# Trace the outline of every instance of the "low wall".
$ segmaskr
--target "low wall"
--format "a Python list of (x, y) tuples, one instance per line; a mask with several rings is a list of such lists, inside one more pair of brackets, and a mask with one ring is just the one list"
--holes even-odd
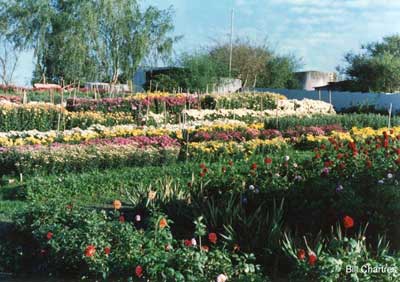
[(266, 88), (264, 89), (256, 89), (256, 91), (265, 92), (272, 92), (281, 94), (285, 96), (289, 99), (298, 99), (300, 100), (304, 98), (318, 100), (320, 99), (326, 102), (331, 102), (334, 108), (338, 111), (355, 106), (362, 105), (374, 105), (378, 109), (389, 109), (391, 103), (393, 112), (400, 112), (400, 94), (372, 93), (350, 92), (342, 92), (332, 91), (330, 96), (328, 91), (310, 91), (300, 90), (278, 89), (274, 89)]

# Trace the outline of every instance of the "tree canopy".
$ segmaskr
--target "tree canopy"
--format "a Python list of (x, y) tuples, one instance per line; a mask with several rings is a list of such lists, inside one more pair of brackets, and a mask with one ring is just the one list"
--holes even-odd
[(342, 71), (352, 82), (353, 86), (351, 90), (367, 92), (389, 92), (391, 93), (400, 91), (400, 35), (387, 36), (380, 42), (374, 42), (362, 46), (362, 53), (357, 53), (351, 52), (345, 55), (345, 60), (348, 64)]
[(149, 55), (165, 59), (172, 51), (172, 47), (178, 38), (170, 35), (174, 28), (172, 21), (172, 9), (161, 10), (152, 6), (143, 9), (137, 0), (94, 0), (90, 1), (72, 0), (2, 0), (0, 4), (0, 10), (2, 33), (19, 49), (33, 49), (36, 61), (33, 81), (40, 80), (43, 75), (50, 81), (59, 83), (63, 80), (67, 83), (78, 81), (98, 80), (115, 82), (122, 78), (131, 79), (139, 64)]
[[(237, 39), (233, 44), (232, 57), (233, 57), (232, 66), (231, 78), (241, 79), (243, 83), (243, 87), (278, 88), (297, 88), (298, 82), (293, 73), (299, 68), (300, 62), (295, 56), (289, 55), (278, 55), (267, 47), (267, 45), (254, 43), (248, 40)], [(154, 79), (161, 89), (165, 89), (170, 91), (177, 90), (176, 85), (184, 90), (201, 91), (211, 90), (213, 86), (219, 83), (221, 78), (229, 78), (229, 67), (230, 47), (230, 43), (218, 43), (202, 50), (191, 53), (185, 53), (180, 56), (175, 65), (183, 68), (186, 72), (170, 73), (168, 78), (164, 75)]]

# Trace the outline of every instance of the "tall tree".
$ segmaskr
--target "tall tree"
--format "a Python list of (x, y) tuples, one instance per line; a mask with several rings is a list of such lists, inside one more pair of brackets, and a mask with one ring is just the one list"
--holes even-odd
[(351, 52), (345, 55), (345, 61), (347, 62), (347, 66), (339, 70), (343, 73), (353, 82), (350, 90), (368, 92), (396, 92), (400, 91), (400, 35), (394, 35), (383, 38), (382, 42), (374, 42), (362, 46), (362, 53), (355, 53)]
[[(241, 40), (239, 39), (234, 42), (232, 50), (232, 77), (241, 79), (244, 83), (244, 87), (248, 86), (252, 86), (256, 84), (258, 76), (263, 72), (266, 61), (274, 55), (265, 45), (254, 44), (248, 40)], [(209, 53), (212, 60), (226, 66), (226, 71), (228, 71), (225, 75), (227, 78), (229, 73), (228, 68), (230, 59), (230, 43), (220, 43), (210, 49)]]
[(0, 37), (0, 79), (1, 83), (7, 86), (11, 84), (12, 84), (14, 76), (15, 71), (18, 63), (18, 53), (7, 39), (1, 36)]
[(39, 80), (44, 74), (50, 81), (59, 82), (63, 79), (67, 82), (77, 81), (100, 80), (115, 82), (124, 74), (124, 78), (131, 78), (142, 60), (152, 52), (157, 56), (164, 57), (171, 52), (173, 43), (178, 39), (169, 35), (173, 29), (172, 18), (172, 9), (162, 10), (150, 6), (144, 11), (136, 0), (94, 0), (90, 1), (72, 0), (14, 0), (8, 1), (2, 0), (0, 8), (1, 21), (6, 21), (7, 31), (7, 36), (18, 48), (35, 50), (36, 66), (34, 74), (34, 80)]

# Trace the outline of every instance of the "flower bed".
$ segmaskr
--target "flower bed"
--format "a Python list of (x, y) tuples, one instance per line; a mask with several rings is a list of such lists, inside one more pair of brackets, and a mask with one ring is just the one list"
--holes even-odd
[(120, 97), (116, 98), (86, 99), (79, 98), (75, 99), (71, 98), (67, 100), (67, 110), (72, 111), (91, 111), (114, 112), (134, 112), (138, 114), (150, 111), (157, 113), (161, 113), (166, 110), (166, 111), (176, 113), (186, 108), (190, 108), (199, 107), (199, 97), (195, 95), (182, 94), (172, 95), (164, 93), (151, 93), (147, 94), (141, 94), (124, 98)]
[(90, 169), (101, 168), (150, 164), (158, 165), (172, 162), (176, 160), (179, 153), (179, 143), (172, 139), (166, 136), (158, 137), (151, 137), (137, 136), (139, 137), (106, 139), (100, 140), (91, 140), (77, 145), (73, 145), (53, 143), (49, 146), (33, 145), (35, 146), (21, 146), (0, 150), (0, 161), (2, 169), (2, 174), (17, 172), (27, 174), (41, 171), (47, 173), (56, 172), (79, 171)]
[(320, 101), (319, 101), (305, 99), (300, 101), (296, 100), (278, 100), (276, 109), (259, 111), (244, 109), (235, 109), (231, 110), (227, 109), (211, 110), (187, 110), (183, 111), (189, 120), (212, 120), (220, 118), (238, 119), (249, 122), (263, 121), (267, 117), (280, 117), (291, 116), (302, 117), (316, 115), (335, 114), (335, 112), (330, 104)]
[(0, 103), (4, 101), (15, 103), (21, 103), (22, 101), (22, 100), (21, 96), (2, 95), (0, 93)]
[(135, 120), (132, 115), (125, 113), (118, 112), (114, 113), (82, 112), (68, 112), (62, 106), (45, 103), (38, 103), (18, 104), (7, 102), (0, 102), (0, 131), (10, 131), (15, 130), (19, 131), (28, 130), (34, 130), (45, 131), (53, 129), (68, 129), (76, 127), (86, 128), (94, 124), (101, 124), (109, 126), (119, 124), (133, 123)]

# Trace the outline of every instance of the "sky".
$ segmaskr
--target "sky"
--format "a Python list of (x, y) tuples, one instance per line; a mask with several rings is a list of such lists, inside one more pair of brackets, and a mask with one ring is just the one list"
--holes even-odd
[[(174, 11), (175, 34), (184, 36), (182, 40), (176, 45), (176, 53), (196, 51), (217, 41), (229, 41), (231, 9), (235, 10), (234, 33), (236, 37), (247, 38), (254, 42), (261, 43), (267, 43), (276, 52), (280, 54), (292, 54), (302, 59), (302, 70), (335, 71), (336, 66), (344, 64), (343, 58), (344, 54), (350, 51), (359, 51), (361, 44), (379, 40), (385, 36), (400, 33), (400, 0), (142, 0), (142, 6), (152, 5), (163, 9), (172, 6)], [(29, 84), (33, 67), (32, 51), (20, 55), (20, 61), (16, 75), (17, 84)]]

